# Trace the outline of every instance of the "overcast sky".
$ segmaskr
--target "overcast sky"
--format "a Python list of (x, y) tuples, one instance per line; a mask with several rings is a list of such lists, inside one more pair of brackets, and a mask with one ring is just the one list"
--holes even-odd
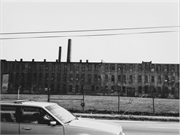
[[(101, 2), (61, 2), (57, 0), (52, 2), (44, 1), (42, 0), (38, 2), (6, 2), (9, 0), (1, 0), (1, 27), (0, 29), (1, 33), (36, 32), (73, 31), (77, 32), (55, 33), (18, 34), (3, 35), (1, 34), (1, 55), (1, 59), (5, 59), (11, 61), (23, 59), (23, 61), (31, 61), (33, 58), (36, 61), (42, 61), (46, 58), (46, 61), (55, 61), (58, 57), (59, 46), (62, 46), (62, 54), (61, 61), (66, 61), (67, 57), (67, 49), (68, 39), (72, 39), (72, 49), (71, 62), (79, 62), (79, 60), (93, 62), (124, 63), (140, 63), (143, 61), (147, 62), (152, 61), (152, 63), (179, 63), (179, 26), (179, 9), (180, 5), (178, 0), (170, 0), (155, 2), (145, 0), (145, 2), (131, 2), (133, 1), (125, 2)], [(101, 29), (105, 31), (93, 31), (79, 32), (75, 30), (98, 30)], [(46, 37), (47, 38), (23, 38), (26, 37)], [(137, 29), (123, 29), (125, 28), (139, 28)], [(20, 38), (18, 39), (5, 39), (7, 38)], [(174, 27), (163, 27), (165, 26), (176, 26)], [(109, 29), (116, 29), (114, 30), (107, 30)], [(55, 37), (49, 37), (51, 36), (57, 36)]]

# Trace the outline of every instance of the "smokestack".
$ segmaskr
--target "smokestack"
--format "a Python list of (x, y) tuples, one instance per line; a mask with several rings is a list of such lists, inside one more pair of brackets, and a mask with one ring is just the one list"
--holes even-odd
[(71, 62), (71, 39), (68, 39), (68, 44), (67, 57), (67, 61), (68, 63)]
[(61, 62), (61, 47), (59, 47), (59, 53), (58, 62)]

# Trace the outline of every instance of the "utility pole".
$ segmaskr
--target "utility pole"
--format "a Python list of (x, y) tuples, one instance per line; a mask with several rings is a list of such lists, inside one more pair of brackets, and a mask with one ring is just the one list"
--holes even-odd
[(119, 89), (118, 87), (118, 115), (120, 112), (120, 95), (122, 90), (123, 84), (123, 67), (122, 65), (120, 71), (121, 69), (121, 75), (120, 79), (121, 77), (120, 84), (121, 82), (120, 87)]

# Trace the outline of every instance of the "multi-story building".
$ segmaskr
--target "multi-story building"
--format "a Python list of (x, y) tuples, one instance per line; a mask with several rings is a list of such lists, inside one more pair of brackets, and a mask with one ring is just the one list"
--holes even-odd
[(140, 96), (144, 94), (152, 94), (153, 91), (157, 96), (162, 97), (166, 97), (170, 95), (177, 97), (179, 96), (179, 64), (155, 64), (150, 62), (134, 63), (89, 63), (88, 61), (84, 62), (80, 61), (81, 62), (46, 62), (46, 59), (42, 62), (28, 61), (22, 61), (22, 59), (19, 61), (9, 61), (1, 60), (1, 73), (2, 87), (3, 85), (3, 80), (7, 80), (8, 83), (7, 88), (7, 93), (17, 93), (18, 88), (20, 87), (21, 93), (45, 93), (46, 88), (50, 88), (52, 94), (61, 94), (74, 93), (79, 94), (85, 91), (85, 93), (94, 94), (100, 93), (105, 94), (111, 94), (115, 92), (120, 92), (121, 95), (128, 96)]
[(11, 61), (1, 60), (1, 83), (2, 93), (16, 93), (20, 87), (20, 93), (46, 93), (49, 88), (52, 94), (81, 94), (84, 92), (87, 94), (100, 94), (115, 95), (118, 93), (123, 96), (150, 96), (175, 98), (179, 98), (179, 64), (161, 64), (149, 62), (135, 63), (105, 63), (101, 62), (97, 63), (84, 62), (83, 63), (81, 59), (79, 62), (70, 62), (70, 49), (68, 49), (68, 56), (67, 62), (61, 62), (60, 58), (53, 62), (47, 62), (45, 58), (44, 61), (35, 61), (34, 59), (31, 61), (23, 61), (22, 59), (19, 61)]

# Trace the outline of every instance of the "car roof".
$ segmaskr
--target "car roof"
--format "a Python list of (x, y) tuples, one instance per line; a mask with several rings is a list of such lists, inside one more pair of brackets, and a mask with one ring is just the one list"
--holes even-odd
[(0, 103), (2, 105), (11, 105), (26, 106), (41, 107), (46, 107), (47, 106), (56, 104), (57, 103), (49, 102), (36, 101), (22, 100), (1, 100)]

